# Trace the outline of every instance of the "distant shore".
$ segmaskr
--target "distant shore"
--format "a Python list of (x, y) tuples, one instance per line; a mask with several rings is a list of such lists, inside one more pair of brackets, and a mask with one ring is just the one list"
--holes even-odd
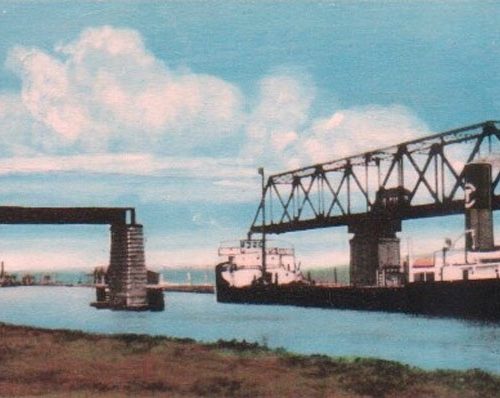
[(0, 396), (90, 396), (221, 397), (417, 397), (489, 397), (500, 396), (500, 376), (478, 370), (460, 371), (426, 371), (391, 361), (354, 358), (332, 358), (320, 355), (306, 356), (292, 354), (280, 349), (274, 350), (254, 343), (223, 341), (211, 344), (201, 344), (192, 340), (129, 334), (117, 335), (101, 335), (63, 330), (48, 330), (0, 323)]
[[(166, 292), (173, 292), (196, 293), (202, 293), (211, 294), (215, 293), (215, 286), (211, 284), (198, 285), (192, 284), (164, 284), (166, 283), (157, 286)], [(9, 288), (14, 287), (75, 287), (96, 288), (96, 284), (88, 284), (58, 283), (50, 283), (42, 284), (38, 283), (34, 283), (29, 285), (15, 284), (8, 285), (4, 286), (0, 286), (0, 288), (9, 287)]]

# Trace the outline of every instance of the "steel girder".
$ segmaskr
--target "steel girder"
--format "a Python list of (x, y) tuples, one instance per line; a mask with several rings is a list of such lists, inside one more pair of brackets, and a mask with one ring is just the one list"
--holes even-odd
[[(265, 233), (278, 233), (334, 226), (350, 225), (372, 216), (376, 209), (377, 193), (398, 189), (405, 195), (406, 201), (390, 208), (391, 216), (401, 220), (461, 213), (463, 209), (463, 165), (473, 161), (488, 161), (500, 164), (500, 160), (495, 160), (495, 149), (500, 152), (500, 133), (498, 121), (488, 121), (460, 128), (340, 159), (269, 176), (265, 185), (260, 203), (250, 229), (249, 233), (262, 232), (262, 212), (265, 211)], [(494, 177), (492, 182), (493, 208), (500, 209), (500, 196), (496, 192), (500, 182), (500, 170), (494, 163)]]

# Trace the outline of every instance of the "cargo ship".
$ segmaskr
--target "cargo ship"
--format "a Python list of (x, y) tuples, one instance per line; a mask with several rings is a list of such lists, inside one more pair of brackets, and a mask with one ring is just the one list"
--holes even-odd
[[(500, 248), (493, 244), (493, 224), (490, 189), (483, 189), (491, 186), (491, 165), (486, 163), (475, 163), (466, 166), (465, 177), (465, 231), (457, 241), (446, 240), (444, 247), (436, 251), (430, 257), (404, 261), (396, 266), (380, 265), (375, 271), (375, 285), (356, 285), (322, 284), (305, 277), (296, 262), (294, 248), (277, 245), (265, 239), (243, 239), (237, 244), (221, 244), (218, 254), (226, 259), (216, 266), (216, 296), (219, 303), (273, 304), (371, 311), (380, 311), (475, 319), (500, 322)], [(462, 240), (465, 244), (460, 248), (455, 248)]]
[[(247, 267), (244, 261), (251, 257), (257, 259), (256, 253), (251, 253), (236, 246), (231, 248), (232, 253), (228, 260), (216, 265), (216, 291), (217, 301), (226, 303), (275, 304), (344, 309), (397, 312), (469, 318), (500, 321), (500, 280), (498, 276), (500, 268), (500, 249), (487, 253), (467, 253), (467, 261), (459, 261), (459, 257), (464, 258), (466, 252), (462, 250), (462, 255), (455, 253), (441, 262), (439, 253), (435, 254), (436, 263), (423, 265), (417, 261), (410, 267), (408, 277), (414, 280), (401, 283), (395, 278), (386, 278), (384, 285), (370, 286), (334, 286), (317, 283), (310, 279), (305, 278), (301, 271), (294, 269), (289, 270), (281, 265), (269, 269), (263, 279), (261, 269), (254, 266)], [(249, 243), (259, 245), (258, 241), (241, 240), (243, 245)], [(282, 248), (273, 247), (267, 250), (267, 255), (272, 256), (273, 250)], [(230, 248), (223, 248), (221, 252), (228, 252)]]

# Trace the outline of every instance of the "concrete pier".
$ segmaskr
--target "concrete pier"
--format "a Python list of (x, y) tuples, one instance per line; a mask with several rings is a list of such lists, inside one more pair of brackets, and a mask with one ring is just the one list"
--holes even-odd
[(148, 284), (148, 273), (145, 264), (143, 228), (141, 224), (113, 224), (110, 229), (111, 242), (110, 263), (105, 276), (105, 283), (97, 284), (96, 289), (97, 302), (91, 304), (98, 308), (107, 308), (117, 310), (164, 310), (163, 292), (161, 286), (156, 283)]
[(144, 307), (148, 306), (147, 295), (147, 273), (145, 265), (144, 249), (143, 228), (141, 224), (127, 225), (112, 225), (110, 229), (111, 236), (110, 264), (108, 269), (109, 303), (110, 307), (115, 308), (123, 308), (132, 309)]
[(464, 178), (465, 184), (464, 188), (465, 196), (464, 201), (465, 207), (466, 249), (469, 251), (488, 251), (494, 249), (493, 219), (492, 208), (492, 193), (491, 180), (492, 168), (490, 163), (468, 163), (464, 168)]
[(400, 241), (395, 234), (401, 230), (401, 223), (393, 220), (380, 219), (374, 218), (361, 223), (357, 223), (349, 227), (349, 232), (355, 234), (350, 241), (350, 278), (351, 284), (360, 286), (377, 284), (377, 271), (384, 268), (396, 268), (400, 266)]

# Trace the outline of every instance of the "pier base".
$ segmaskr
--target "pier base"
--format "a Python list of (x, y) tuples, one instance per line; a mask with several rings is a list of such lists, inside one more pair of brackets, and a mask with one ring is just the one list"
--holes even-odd
[(96, 288), (96, 301), (91, 303), (90, 305), (98, 309), (126, 310), (127, 311), (162, 311), (165, 307), (164, 295), (163, 293), (164, 289), (160, 286), (146, 286), (147, 296), (147, 306), (131, 306), (127, 307), (123, 306), (111, 306), (109, 299), (109, 289), (107, 285), (98, 285)]
[(97, 308), (108, 308), (118, 310), (163, 310), (164, 306), (163, 292), (160, 287), (147, 285), (148, 275), (145, 265), (143, 229), (140, 224), (120, 224), (111, 226), (111, 244), (110, 263), (106, 275), (106, 283), (96, 286), (97, 303), (91, 304)]

